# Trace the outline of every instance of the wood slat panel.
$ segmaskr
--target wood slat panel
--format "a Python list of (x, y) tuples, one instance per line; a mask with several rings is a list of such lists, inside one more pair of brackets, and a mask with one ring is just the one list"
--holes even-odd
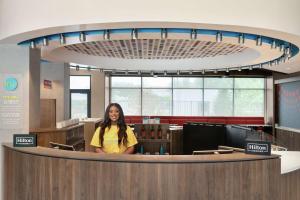
[(300, 170), (298, 170), (285, 174), (283, 174), (281, 180), (281, 199), (284, 200), (299, 200), (300, 198)]
[(276, 140), (278, 144), (284, 147), (288, 148), (288, 150), (293, 151), (300, 151), (300, 134), (299, 132), (295, 132), (287, 130), (279, 129), (275, 129), (276, 131)]
[(275, 200), (280, 199), (280, 160), (277, 158), (261, 160), (227, 162), (205, 163), (149, 163), (127, 162), (110, 162), (57, 158), (45, 156), (41, 156), (25, 153), (6, 147), (4, 147), (5, 155), (5, 200), (17, 200), (21, 199), (28, 200), (88, 200), (111, 199), (198, 199), (231, 200), (235, 199), (258, 200)]
[(56, 99), (41, 99), (40, 102), (40, 127), (43, 128), (55, 128), (56, 126)]

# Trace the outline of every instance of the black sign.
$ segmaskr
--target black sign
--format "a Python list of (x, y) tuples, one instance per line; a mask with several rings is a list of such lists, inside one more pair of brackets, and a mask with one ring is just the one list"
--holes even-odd
[(30, 134), (14, 134), (13, 137), (13, 146), (16, 147), (35, 147), (37, 146), (36, 139), (36, 135), (32, 134), (28, 135)]
[(246, 140), (246, 144), (245, 153), (248, 154), (267, 155), (271, 155), (271, 143), (266, 141), (260, 141)]

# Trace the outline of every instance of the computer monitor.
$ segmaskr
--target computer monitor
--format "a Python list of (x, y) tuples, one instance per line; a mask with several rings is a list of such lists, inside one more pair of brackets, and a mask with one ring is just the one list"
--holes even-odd
[(183, 154), (187, 155), (191, 155), (193, 151), (208, 150), (214, 150), (218, 148), (218, 145), (224, 145), (225, 143), (225, 127), (226, 126), (217, 124), (195, 123), (191, 123), (189, 124), (184, 124), (183, 127)]
[(51, 148), (64, 150), (75, 151), (75, 148), (71, 145), (67, 145), (53, 142), (49, 142), (49, 143), (51, 146)]

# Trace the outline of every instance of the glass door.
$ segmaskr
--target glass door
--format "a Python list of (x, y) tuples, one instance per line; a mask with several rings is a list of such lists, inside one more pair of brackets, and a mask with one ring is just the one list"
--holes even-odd
[(89, 75), (71, 75), (70, 78), (70, 118), (82, 118), (91, 117), (91, 76)]
[(88, 91), (72, 91), (72, 89), (70, 95), (71, 113), (71, 118), (83, 118), (90, 117), (90, 92)]

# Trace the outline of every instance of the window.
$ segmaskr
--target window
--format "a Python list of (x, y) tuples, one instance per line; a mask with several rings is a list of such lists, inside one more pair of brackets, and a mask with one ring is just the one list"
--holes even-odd
[(142, 92), (142, 100), (143, 104), (142, 111), (142, 115), (154, 115), (167, 116), (172, 115), (172, 90), (170, 89), (143, 89)]
[(70, 89), (88, 89), (89, 91), (90, 87), (90, 76), (70, 76)]
[(232, 116), (233, 114), (233, 78), (204, 78), (204, 115), (207, 116)]
[(91, 77), (89, 76), (70, 76), (70, 117), (73, 118), (80, 118), (91, 117), (91, 111), (90, 107), (91, 103), (91, 94), (90, 90), (91, 86)]
[(125, 115), (139, 115), (180, 116), (264, 116), (264, 101), (265, 91), (264, 78), (237, 78), (183, 77), (121, 77), (113, 76), (111, 79), (111, 102), (116, 102), (120, 103), (124, 110)]
[(203, 115), (203, 78), (192, 78), (174, 77), (173, 80), (173, 115), (178, 116), (199, 116)]
[(125, 77), (112, 77), (111, 80), (112, 80), (111, 83), (112, 84), (111, 87), (114, 88), (141, 88), (141, 77), (129, 77), (131, 78)]
[(199, 116), (203, 115), (203, 90), (201, 89), (173, 89), (173, 115), (178, 116)]
[(207, 116), (232, 116), (233, 114), (233, 93), (232, 89), (204, 89), (204, 115)]
[(142, 115), (163, 115), (167, 116), (172, 115), (172, 78), (170, 77), (159, 77), (155, 78), (151, 77), (143, 77), (142, 80)]
[(221, 89), (233, 89), (233, 78), (204, 78), (204, 88)]
[(236, 78), (235, 81), (235, 89), (234, 94), (235, 98), (234, 105), (234, 115), (237, 116), (264, 116), (264, 92), (265, 84), (264, 79), (258, 78)]
[(120, 104), (122, 108), (125, 115), (141, 115), (141, 77), (111, 77), (111, 102), (118, 103)]
[(174, 77), (173, 80), (173, 87), (176, 88), (203, 88), (203, 78), (182, 78)]
[(143, 77), (142, 80), (143, 88), (171, 88), (172, 86), (172, 78), (168, 77), (165, 78), (161, 77), (154, 78), (152, 77)]
[(119, 103), (120, 104), (122, 108), (124, 113), (130, 113), (130, 115), (141, 115), (141, 94), (140, 89), (129, 89), (125, 88), (127, 89), (112, 89), (111, 92), (111, 102)]

